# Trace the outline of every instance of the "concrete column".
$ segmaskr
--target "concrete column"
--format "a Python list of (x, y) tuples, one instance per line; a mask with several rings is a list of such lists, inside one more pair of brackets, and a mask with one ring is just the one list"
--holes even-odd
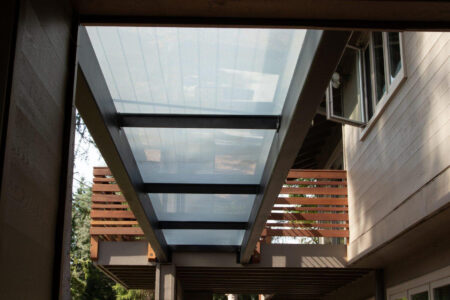
[(155, 281), (155, 300), (176, 300), (176, 289), (177, 285), (176, 280), (176, 269), (174, 264), (157, 264), (156, 268)]
[(384, 277), (384, 273), (382, 269), (379, 269), (375, 270), (375, 300), (386, 300), (385, 289)]

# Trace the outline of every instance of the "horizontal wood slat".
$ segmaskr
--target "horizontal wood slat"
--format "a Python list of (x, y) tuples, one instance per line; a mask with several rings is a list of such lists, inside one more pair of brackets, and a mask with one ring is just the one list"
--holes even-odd
[(317, 223), (318, 221), (313, 223), (309, 222), (310, 223), (300, 223), (298, 222), (294, 224), (292, 223), (281, 223), (281, 221), (279, 222), (273, 222), (266, 224), (266, 228), (282, 229), (279, 227), (289, 227), (289, 228), (293, 227), (298, 228), (302, 228), (306, 229), (311, 227), (316, 228), (338, 228), (345, 229), (349, 228), (349, 224), (347, 223), (341, 223), (337, 224), (331, 223)]
[(142, 229), (139, 227), (91, 227), (90, 230), (90, 234), (93, 235), (123, 235), (138, 236), (142, 236), (144, 235)]
[(92, 209), (123, 209), (121, 210), (130, 208), (129, 207), (128, 205), (124, 204), (99, 204), (93, 203), (91, 206)]
[(104, 194), (96, 194), (94, 193), (91, 198), (93, 203), (111, 203), (118, 202), (122, 203), (127, 201), (126, 200), (122, 195)]
[(347, 181), (306, 181), (300, 180), (302, 181), (294, 180), (287, 180), (285, 183), (285, 184), (290, 185), (310, 185), (321, 186), (325, 185), (340, 186), (345, 186), (347, 185)]
[(94, 177), (97, 176), (112, 176), (112, 174), (109, 168), (107, 167), (94, 167), (93, 172)]
[(281, 189), (280, 193), (283, 194), (306, 194), (325, 195), (347, 195), (347, 188), (330, 188), (303, 187), (285, 187)]
[(287, 178), (299, 178), (306, 179), (310, 178), (319, 179), (346, 179), (346, 171), (323, 170), (322, 170), (290, 170)]
[(327, 198), (329, 197), (318, 198), (310, 197), (312, 198), (302, 197), (291, 197), (281, 198), (281, 197), (277, 199), (275, 204), (286, 204), (307, 205), (347, 205), (348, 201), (347, 198)]
[(269, 215), (268, 220), (277, 220), (294, 221), (298, 220), (317, 221), (348, 221), (348, 214), (338, 213), (273, 213)]
[(120, 192), (120, 189), (118, 185), (116, 184), (96, 184), (94, 183), (92, 187), (92, 191), (95, 192)]
[(135, 219), (135, 218), (134, 214), (130, 211), (118, 210), (91, 210), (91, 218), (96, 219), (102, 218), (105, 219)]
[(285, 229), (287, 230), (279, 229), (269, 229), (265, 228), (263, 232), (262, 237), (271, 236), (289, 236), (293, 237), (297, 236), (310, 237), (336, 237), (349, 238), (349, 230), (313, 230), (291, 229)]
[(291, 212), (289, 213), (293, 213), (293, 211), (305, 211), (324, 212), (342, 212), (342, 211), (346, 212), (348, 211), (348, 207), (320, 207), (316, 206), (312, 207), (308, 207), (302, 206), (303, 207), (296, 206), (298, 207), (278, 207), (274, 208), (274, 212), (277, 211), (283, 211), (286, 213)]
[(91, 222), (91, 226), (133, 226), (138, 225), (138, 222), (136, 221), (121, 221), (103, 220), (92, 220)]

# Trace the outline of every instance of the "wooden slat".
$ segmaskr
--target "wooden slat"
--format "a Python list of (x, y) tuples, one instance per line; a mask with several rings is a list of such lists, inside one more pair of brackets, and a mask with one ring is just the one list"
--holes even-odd
[(98, 237), (94, 236), (91, 236), (90, 241), (90, 256), (91, 260), (96, 261), (98, 258)]
[(291, 197), (281, 198), (282, 197), (278, 198), (275, 204), (288, 204), (309, 205), (345, 205), (349, 204), (347, 198), (341, 197), (343, 198), (334, 198), (324, 197), (318, 198), (296, 197)]
[(321, 221), (348, 221), (348, 214), (340, 213), (284, 213), (273, 213), (269, 215), (268, 220), (282, 220), (291, 221), (298, 220)]
[(109, 168), (107, 167), (94, 167), (93, 171), (93, 175), (96, 176), (112, 176), (112, 174)]
[(116, 184), (93, 184), (92, 189), (93, 192), (120, 192), (120, 189), (118, 185)]
[(330, 170), (290, 170), (287, 178), (314, 178), (339, 179), (346, 179), (346, 171)]
[(105, 203), (118, 202), (122, 202), (120, 203), (126, 202), (126, 199), (121, 195), (115, 195), (97, 194), (93, 194), (91, 199), (93, 203)]
[(141, 228), (139, 227), (91, 227), (90, 230), (90, 234), (93, 235), (122, 235), (139, 236), (143, 236), (143, 232)]
[(91, 213), (91, 218), (103, 218), (112, 219), (116, 218), (123, 219), (136, 219), (132, 211), (123, 211), (105, 210), (92, 210)]
[(93, 203), (91, 206), (92, 209), (118, 209), (116, 210), (124, 209), (128, 209), (129, 207), (128, 205), (124, 204), (99, 204)]
[(263, 232), (262, 236), (293, 236), (316, 237), (349, 237), (349, 230), (310, 230), (292, 229), (288, 229), (284, 230), (280, 229), (269, 229), (265, 228)]
[(114, 183), (116, 182), (114, 178), (112, 177), (94, 177), (93, 180), (94, 183)]
[(305, 194), (326, 195), (347, 195), (347, 188), (333, 188), (329, 187), (325, 188), (315, 187), (286, 187), (288, 188), (283, 187), (280, 192), (280, 194)]
[(91, 226), (133, 226), (138, 225), (138, 222), (136, 221), (121, 221), (103, 220), (92, 220), (91, 222)]
[(348, 207), (275, 207), (273, 208), (274, 212), (276, 210), (285, 211), (285, 213), (288, 213), (288, 211), (292, 212), (293, 211), (316, 211), (314, 212), (320, 211), (335, 212), (348, 211)]
[(307, 181), (289, 180), (284, 183), (287, 185), (316, 185), (320, 186), (324, 185), (345, 186), (347, 185), (347, 181)]
[(147, 255), (148, 261), (154, 261), (152, 262), (156, 261), (156, 256), (154, 251), (150, 244), (148, 244), (148, 248)]
[(316, 223), (297, 223), (293, 224), (279, 223), (270, 223), (266, 224), (266, 228), (270, 228), (275, 227), (279, 228), (280, 227), (292, 227), (294, 226), (305, 230), (309, 227), (320, 228), (349, 228), (349, 223), (341, 224), (322, 223), (318, 223), (314, 222)]

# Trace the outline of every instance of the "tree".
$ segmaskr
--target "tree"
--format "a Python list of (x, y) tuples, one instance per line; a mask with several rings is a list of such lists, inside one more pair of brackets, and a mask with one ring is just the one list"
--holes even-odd
[(72, 299), (116, 299), (113, 287), (115, 283), (95, 267), (90, 259), (90, 236), (89, 231), (90, 221), (91, 187), (85, 183), (84, 177), (80, 179), (78, 190), (73, 194), (72, 211), (72, 226), (71, 249), (71, 289)]

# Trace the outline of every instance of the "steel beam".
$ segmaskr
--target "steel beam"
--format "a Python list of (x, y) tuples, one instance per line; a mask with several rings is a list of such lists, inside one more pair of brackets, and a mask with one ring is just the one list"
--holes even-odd
[(172, 193), (205, 194), (258, 194), (260, 190), (259, 185), (245, 184), (204, 184), (162, 183), (145, 183), (141, 186), (143, 186), (142, 192), (149, 193)]
[(163, 128), (214, 128), (237, 129), (278, 129), (280, 121), (280, 116), (260, 115), (227, 115), (173, 114), (139, 114), (123, 113), (118, 115), (120, 127), (140, 127)]
[(198, 229), (231, 230), (246, 230), (248, 225), (247, 222), (222, 222), (190, 221), (161, 221), (157, 223), (159, 229)]
[(279, 132), (275, 135), (263, 173), (260, 192), (255, 200), (249, 220), (249, 228), (245, 233), (241, 249), (240, 263), (248, 263), (263, 230), (267, 219), (277, 198), (278, 194), (304, 140), (319, 106), (331, 77), (341, 57), (351, 33), (346, 31), (308, 31), (306, 35), (288, 92), (282, 113), (282, 117)]
[(169, 257), (169, 251), (164, 237), (161, 230), (155, 229), (157, 218), (148, 195), (136, 188), (142, 186), (143, 181), (126, 136), (119, 126), (116, 110), (104, 77), (87, 33), (85, 27), (80, 27), (78, 41), (78, 68), (76, 106), (84, 120), (101, 153), (111, 170), (121, 190), (137, 219), (147, 239), (150, 243), (159, 261), (167, 261)]

